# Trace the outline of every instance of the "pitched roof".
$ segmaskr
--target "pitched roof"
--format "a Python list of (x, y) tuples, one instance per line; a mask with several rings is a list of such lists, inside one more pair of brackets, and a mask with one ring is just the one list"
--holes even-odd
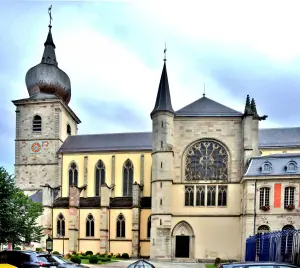
[(260, 148), (264, 148), (289, 147), (296, 147), (300, 146), (300, 127), (295, 127), (293, 128), (280, 128), (260, 129), (259, 132), (259, 144)]
[(166, 62), (164, 62), (164, 64), (161, 76), (159, 87), (156, 100), (155, 106), (152, 112), (151, 113), (151, 117), (155, 112), (160, 111), (167, 111), (173, 113), (174, 113), (171, 102), (171, 98), (170, 93), (168, 79), (166, 66)]
[(177, 111), (176, 112), (176, 116), (223, 116), (236, 117), (240, 117), (244, 114), (242, 113), (234, 110), (217, 102), (210, 99), (204, 96), (203, 97)]
[[(300, 175), (300, 154), (276, 154), (272, 155), (256, 157), (255, 157), (251, 159), (249, 165), (245, 174), (246, 177), (261, 176), (283, 176)], [(296, 164), (296, 168), (294, 172), (291, 172), (287, 170), (287, 165), (289, 162), (293, 162)], [(263, 172), (262, 168), (264, 163), (267, 163), (271, 165), (271, 169), (270, 173)]]
[(152, 132), (138, 132), (136, 133), (119, 133), (105, 134), (85, 135), (81, 135), (69, 136), (63, 144), (57, 153), (62, 153), (69, 152), (67, 153), (78, 152), (82, 152), (105, 151), (146, 151), (144, 150), (151, 151), (152, 149)]
[[(152, 151), (152, 132), (137, 132), (135, 133), (117, 133), (105, 134), (83, 135), (69, 136), (58, 151), (58, 153), (92, 152), (99, 151)], [(300, 128), (279, 128), (275, 129), (259, 129), (259, 148), (293, 147), (300, 146)]]

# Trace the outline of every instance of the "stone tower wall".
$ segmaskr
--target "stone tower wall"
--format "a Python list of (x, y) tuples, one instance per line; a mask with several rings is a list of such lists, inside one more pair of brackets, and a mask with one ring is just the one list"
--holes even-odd
[(174, 117), (172, 114), (165, 112), (158, 112), (153, 118), (153, 142), (152, 149), (153, 147), (152, 162), (152, 206), (151, 229), (151, 238), (150, 259), (162, 259), (166, 260), (171, 259), (171, 244), (172, 200), (172, 188), (174, 160), (173, 145)]

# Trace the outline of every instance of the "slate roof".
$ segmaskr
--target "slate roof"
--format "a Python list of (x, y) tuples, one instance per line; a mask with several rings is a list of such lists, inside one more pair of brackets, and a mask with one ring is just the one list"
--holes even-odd
[(293, 128), (280, 128), (260, 129), (259, 132), (259, 144), (260, 148), (264, 148), (289, 147), (296, 147), (300, 146), (300, 127), (295, 127)]
[(40, 190), (38, 191), (32, 195), (28, 197), (34, 202), (42, 203), (43, 200), (42, 191)]
[[(251, 159), (244, 177), (266, 176), (286, 176), (290, 177), (292, 175), (300, 175), (300, 154), (275, 154), (271, 155), (255, 157)], [(296, 168), (294, 172), (287, 170), (287, 164), (289, 163), (292, 162), (296, 164)], [(267, 163), (271, 165), (271, 171), (268, 173), (264, 172), (263, 167), (263, 166), (266, 162)]]
[(63, 144), (57, 153), (62, 153), (69, 152), (67, 153), (78, 152), (106, 151), (152, 151), (152, 132), (138, 132), (136, 133), (118, 133), (106, 134), (84, 135), (79, 135), (69, 136)]
[(176, 116), (218, 116), (239, 117), (243, 116), (243, 113), (234, 110), (217, 102), (210, 99), (204, 96), (203, 97), (188, 105), (177, 111), (175, 112)]

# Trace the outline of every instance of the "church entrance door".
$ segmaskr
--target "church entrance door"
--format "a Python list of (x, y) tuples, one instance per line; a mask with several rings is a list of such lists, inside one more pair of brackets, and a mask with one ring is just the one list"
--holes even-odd
[(189, 255), (190, 247), (190, 238), (189, 236), (179, 235), (181, 236), (176, 236), (176, 242), (175, 257), (178, 258), (189, 258), (190, 254)]

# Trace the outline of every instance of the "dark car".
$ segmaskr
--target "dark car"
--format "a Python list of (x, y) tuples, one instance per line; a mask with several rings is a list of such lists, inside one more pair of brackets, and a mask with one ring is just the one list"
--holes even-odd
[(73, 263), (73, 262), (69, 260), (64, 258), (63, 255), (57, 254), (56, 255), (52, 255), (52, 258), (59, 264), (58, 267), (70, 268), (79, 267), (87, 267), (89, 266), (85, 266), (80, 264)]
[(0, 252), (0, 263), (5, 263), (10, 264), (17, 267), (27, 268), (46, 267), (54, 268), (58, 267), (58, 264), (49, 254), (45, 253), (38, 253), (34, 251), (2, 251), (4, 252)]
[(297, 266), (290, 264), (286, 263), (268, 262), (243, 262), (239, 263), (225, 263), (219, 266), (221, 267), (218, 268), (297, 268)]

